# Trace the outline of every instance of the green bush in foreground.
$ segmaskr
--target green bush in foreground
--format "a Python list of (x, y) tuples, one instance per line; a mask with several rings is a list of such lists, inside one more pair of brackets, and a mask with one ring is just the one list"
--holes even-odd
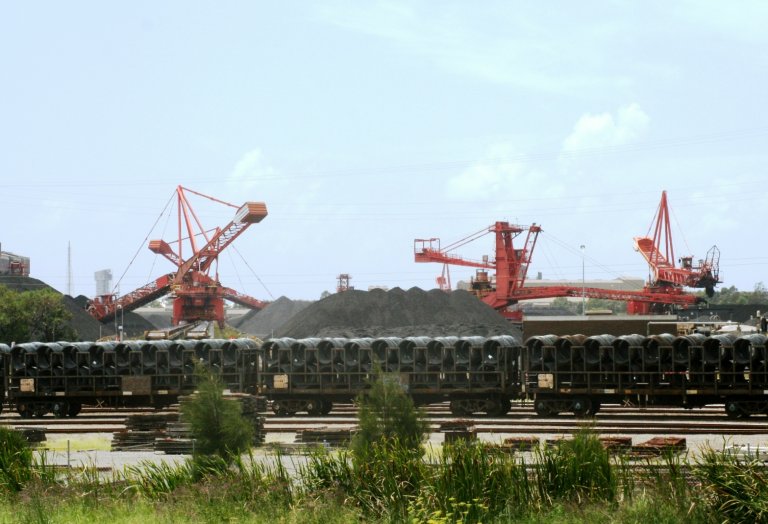
[(755, 456), (737, 456), (708, 449), (703, 454), (694, 470), (696, 476), (705, 488), (701, 494), (702, 502), (707, 504), (730, 522), (768, 523), (768, 471), (765, 464)]
[(237, 401), (224, 398), (223, 386), (219, 377), (199, 364), (196, 368), (197, 390), (192, 399), (182, 404), (182, 419), (190, 424), (192, 435), (196, 439), (195, 454), (207, 469), (214, 464), (202, 457), (215, 455), (226, 462), (230, 462), (250, 447), (253, 439), (253, 427), (242, 417), (241, 406)]
[(0, 488), (9, 492), (19, 492), (25, 484), (31, 480), (33, 476), (34, 455), (24, 436), (18, 431), (5, 427), (0, 426)]
[[(359, 429), (351, 444), (354, 457), (361, 463), (366, 462), (368, 453), (372, 451), (380, 454), (382, 446), (392, 445), (395, 452), (410, 450), (417, 456), (423, 455), (422, 444), (429, 433), (430, 428), (424, 411), (416, 407), (397, 376), (383, 373), (377, 368), (375, 378), (371, 383), (369, 389), (358, 397), (358, 423)], [(373, 449), (374, 444), (378, 449)]]
[(583, 428), (574, 435), (573, 439), (561, 441), (557, 446), (547, 446), (538, 450), (536, 454), (535, 467), (539, 495), (546, 504), (557, 500), (572, 500), (578, 502), (586, 500), (596, 500), (612, 502), (617, 498), (618, 482), (610, 457), (593, 431), (588, 428)]

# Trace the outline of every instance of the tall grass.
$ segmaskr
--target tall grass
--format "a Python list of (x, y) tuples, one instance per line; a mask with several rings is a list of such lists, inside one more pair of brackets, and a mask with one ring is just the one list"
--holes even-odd
[(538, 448), (534, 465), (538, 494), (542, 501), (546, 503), (563, 500), (579, 503), (592, 500), (611, 502), (615, 501), (619, 485), (610, 457), (593, 431), (588, 428), (582, 428), (569, 440), (564, 440), (557, 445)]
[(514, 515), (529, 512), (534, 495), (525, 463), (505, 454), (491, 452), (486, 445), (475, 442), (458, 441), (446, 447), (436, 463), (430, 466), (418, 496), (409, 506), (409, 516), (418, 521), (426, 520), (460, 522), (478, 522), (507, 510)]
[(105, 478), (92, 467), (54, 477), (34, 462), (21, 461), (29, 467), (6, 470), (18, 473), (0, 490), (0, 522), (136, 521), (119, 515), (137, 507), (146, 520), (163, 522), (768, 522), (768, 471), (763, 463), (752, 457), (728, 455), (711, 449), (692, 461), (671, 453), (642, 466), (630, 464), (626, 458), (610, 458), (589, 429), (558, 445), (545, 445), (526, 455), (501, 453), (480, 442), (457, 442), (424, 454), (394, 439), (372, 443), (362, 462), (353, 452), (320, 450), (293, 473), (286, 469), (284, 456), (256, 456), (249, 454), (230, 460), (217, 456), (204, 461), (199, 458), (178, 464), (144, 463)]
[(0, 427), (0, 489), (10, 492), (19, 492), (28, 481), (32, 480), (34, 460), (33, 453), (24, 436), (19, 432), (6, 427)]
[(717, 451), (708, 447), (700, 458), (694, 473), (705, 489), (700, 495), (713, 510), (731, 522), (752, 522), (759, 523), (768, 522), (768, 471), (765, 464), (755, 455), (748, 454), (741, 456)]

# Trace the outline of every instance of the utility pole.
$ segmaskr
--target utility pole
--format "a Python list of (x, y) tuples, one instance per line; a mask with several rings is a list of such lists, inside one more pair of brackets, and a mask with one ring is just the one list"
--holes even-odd
[(582, 315), (584, 316), (586, 315), (585, 300), (585, 246), (583, 243), (580, 247), (582, 257)]
[(73, 284), (72, 270), (71, 247), (71, 243), (72, 242), (68, 241), (67, 269), (67, 295), (73, 296), (72, 286)]

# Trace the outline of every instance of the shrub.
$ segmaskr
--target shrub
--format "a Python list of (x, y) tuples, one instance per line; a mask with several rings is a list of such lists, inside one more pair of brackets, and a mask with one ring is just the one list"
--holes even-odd
[(703, 453), (694, 469), (696, 477), (702, 482), (702, 493), (708, 505), (725, 520), (735, 522), (753, 522), (757, 523), (768, 522), (768, 475), (765, 464), (755, 456), (739, 456), (716, 451), (710, 448)]
[(364, 463), (373, 443), (382, 446), (396, 443), (398, 447), (410, 450), (421, 457), (422, 452), (421, 445), (429, 432), (430, 428), (424, 412), (416, 407), (396, 376), (387, 375), (377, 370), (375, 379), (366, 393), (360, 395), (357, 400), (359, 430), (353, 439), (351, 446), (355, 459)]
[(616, 477), (608, 453), (592, 430), (588, 428), (583, 428), (575, 434), (573, 439), (563, 441), (556, 446), (546, 446), (538, 450), (535, 465), (538, 487), (541, 499), (546, 502), (558, 500), (572, 500), (578, 502), (590, 500), (614, 501), (618, 490)]
[(206, 369), (202, 365), (198, 365), (196, 370), (197, 380), (197, 390), (192, 399), (182, 404), (182, 418), (190, 424), (192, 436), (195, 440), (195, 456), (215, 455), (228, 462), (249, 448), (253, 439), (253, 427), (243, 418), (240, 403), (234, 400), (224, 398), (222, 384), (218, 376)]
[(19, 492), (25, 484), (33, 478), (33, 453), (23, 435), (18, 431), (4, 427), (0, 427), (0, 488), (13, 492)]

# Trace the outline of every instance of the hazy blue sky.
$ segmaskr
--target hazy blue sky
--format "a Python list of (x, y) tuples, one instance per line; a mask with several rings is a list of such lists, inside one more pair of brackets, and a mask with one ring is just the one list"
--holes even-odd
[[(631, 239), (648, 233), (662, 190), (668, 190), (677, 254), (703, 257), (712, 244), (720, 247), (723, 284), (747, 290), (767, 280), (768, 93), (768, 4), (764, 2), (641, 1), (479, 2), (148, 2), (5, 2), (0, 11), (0, 195), (2, 249), (32, 257), (32, 275), (65, 292), (67, 288), (67, 244), (71, 242), (74, 294), (94, 295), (93, 272), (110, 267), (125, 293), (173, 269), (146, 249), (146, 236), (173, 239), (175, 225), (160, 215), (178, 184), (233, 202), (266, 201), (270, 216), (245, 232), (219, 260), (221, 282), (259, 298), (317, 298), (323, 290), (334, 290), (338, 273), (349, 273), (360, 290), (372, 285), (433, 288), (440, 265), (413, 263), (413, 238), (438, 236), (447, 244), (500, 220), (543, 226), (529, 275), (581, 279), (580, 245), (586, 245), (586, 278), (647, 277), (648, 270)], [(200, 218), (210, 227), (226, 225), (233, 212), (199, 202)], [(492, 253), (492, 239), (488, 237), (461, 250), (469, 258)], [(453, 281), (468, 277), (474, 270), (453, 268)]]

